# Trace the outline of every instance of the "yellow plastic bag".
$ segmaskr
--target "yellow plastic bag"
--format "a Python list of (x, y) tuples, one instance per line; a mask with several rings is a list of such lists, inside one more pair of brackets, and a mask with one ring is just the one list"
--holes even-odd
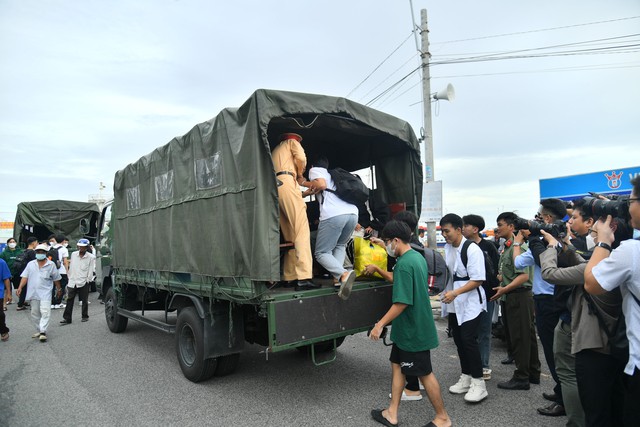
[[(373, 264), (385, 271), (387, 270), (387, 254), (385, 249), (361, 237), (354, 237), (354, 269), (357, 273), (357, 277), (363, 276), (364, 269), (368, 264)], [(374, 275), (369, 277), (383, 278), (378, 273), (374, 273)]]

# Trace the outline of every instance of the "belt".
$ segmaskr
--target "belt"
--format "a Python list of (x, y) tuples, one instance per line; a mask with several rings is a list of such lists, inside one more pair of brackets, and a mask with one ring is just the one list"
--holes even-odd
[(276, 173), (276, 176), (285, 175), (289, 175), (295, 178), (296, 175), (292, 172), (288, 171), (281, 171)]

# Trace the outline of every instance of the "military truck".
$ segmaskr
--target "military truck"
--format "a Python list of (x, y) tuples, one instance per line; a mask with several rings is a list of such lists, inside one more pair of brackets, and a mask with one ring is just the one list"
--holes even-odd
[(14, 225), (14, 236), (21, 245), (25, 246), (28, 238), (34, 236), (40, 241), (48, 239), (51, 234), (63, 234), (74, 244), (78, 239), (90, 236), (95, 239), (97, 231), (97, 226), (100, 215), (100, 208), (94, 203), (63, 200), (49, 200), (47, 201), (23, 202), (18, 204)]
[(116, 173), (114, 183), (114, 200), (103, 210), (97, 244), (97, 284), (104, 297), (106, 322), (111, 332), (122, 333), (130, 318), (175, 335), (176, 355), (185, 378), (197, 382), (235, 370), (245, 342), (260, 345), (267, 354), (295, 348), (307, 350), (316, 365), (332, 361), (346, 336), (368, 330), (391, 306), (391, 285), (379, 280), (358, 278), (347, 301), (340, 299), (331, 284), (307, 292), (278, 286), (281, 276), (281, 254), (292, 246), (280, 238), (277, 181), (270, 154), (282, 133), (295, 132), (303, 136), (302, 144), (309, 159), (320, 153), (326, 154), (331, 165), (351, 171), (369, 169), (375, 189), (390, 203), (419, 213), (422, 182), (419, 142), (410, 126), (404, 121), (343, 98), (270, 90), (257, 90), (241, 107), (224, 109), (216, 117), (197, 126)]

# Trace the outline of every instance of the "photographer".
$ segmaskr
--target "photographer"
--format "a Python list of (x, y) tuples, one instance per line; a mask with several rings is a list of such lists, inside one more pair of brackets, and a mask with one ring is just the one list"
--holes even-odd
[(575, 248), (576, 251), (583, 259), (588, 260), (595, 245), (593, 237), (591, 236), (589, 232), (595, 221), (587, 204), (584, 199), (580, 199), (572, 201), (572, 213), (568, 221), (571, 230), (575, 237), (571, 239), (571, 243)]
[[(553, 394), (542, 393), (544, 397), (552, 402), (549, 406), (537, 409), (539, 414), (549, 416), (562, 416), (568, 412), (570, 420), (577, 425), (581, 425), (582, 413), (577, 396), (577, 392), (574, 392), (576, 405), (569, 404), (566, 412), (561, 382), (556, 371), (556, 362), (554, 356), (554, 331), (560, 319), (561, 308), (557, 306), (554, 300), (555, 286), (543, 280), (540, 267), (532, 250), (542, 242), (538, 230), (541, 224), (528, 222), (531, 231), (522, 229), (515, 235), (513, 254), (515, 267), (521, 269), (528, 267), (533, 267), (533, 293), (536, 329), (542, 345), (546, 361), (555, 383)], [(539, 214), (545, 224), (553, 224), (563, 219), (566, 214), (565, 203), (558, 199), (545, 199), (540, 202)], [(530, 249), (521, 254), (521, 246), (524, 242), (526, 237), (529, 241)], [(573, 382), (575, 390), (575, 375)]]
[[(595, 312), (599, 307), (616, 321), (619, 314), (620, 293), (610, 293), (591, 299), (584, 291), (584, 273), (587, 263), (565, 236), (564, 244), (560, 244), (556, 238), (550, 234), (542, 231), (547, 244), (546, 250), (540, 254), (540, 260), (543, 278), (560, 288), (566, 288), (571, 290), (570, 304), (571, 310), (570, 322), (560, 321), (555, 331), (555, 342), (554, 355), (557, 361), (575, 359), (575, 376), (579, 398), (585, 414), (585, 426), (612, 426), (622, 425), (622, 398), (620, 385), (623, 363), (610, 353), (607, 334), (602, 328)], [(628, 229), (623, 225), (617, 228), (617, 237), (612, 246), (616, 247), (620, 241), (628, 237)], [(569, 398), (568, 388), (564, 386), (565, 399)], [(594, 232), (594, 238), (597, 243), (597, 236)]]
[[(629, 343), (629, 357), (624, 372), (624, 382), (625, 404), (624, 419), (625, 425), (636, 425), (640, 417), (640, 355), (640, 266), (637, 262), (640, 258), (640, 240), (627, 240), (621, 243), (614, 251), (611, 246), (615, 239), (613, 231), (610, 227), (612, 217), (608, 215), (606, 221), (598, 220), (593, 228), (598, 237), (598, 243), (585, 269), (585, 290), (592, 295), (600, 295), (620, 287), (623, 299), (622, 308), (626, 324), (626, 333)], [(640, 229), (640, 177), (636, 176), (631, 181), (633, 188), (631, 196), (628, 200), (628, 211), (633, 228)]]

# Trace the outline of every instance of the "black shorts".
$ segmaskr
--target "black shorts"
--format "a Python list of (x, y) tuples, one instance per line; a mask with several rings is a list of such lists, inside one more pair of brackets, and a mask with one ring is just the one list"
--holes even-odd
[(400, 365), (402, 373), (405, 375), (419, 377), (426, 376), (432, 373), (432, 367), (430, 355), (430, 350), (415, 352), (402, 351), (396, 344), (393, 344), (389, 360), (393, 363)]

